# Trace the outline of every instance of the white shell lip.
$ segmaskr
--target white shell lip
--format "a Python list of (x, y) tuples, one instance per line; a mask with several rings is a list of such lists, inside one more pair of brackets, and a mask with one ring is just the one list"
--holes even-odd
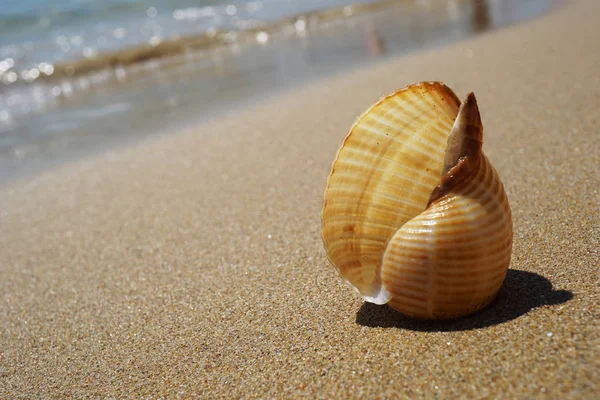
[(379, 305), (383, 305), (389, 302), (392, 296), (390, 292), (389, 292), (381, 285), (378, 292), (373, 296), (363, 296), (363, 299), (367, 302), (373, 303)]

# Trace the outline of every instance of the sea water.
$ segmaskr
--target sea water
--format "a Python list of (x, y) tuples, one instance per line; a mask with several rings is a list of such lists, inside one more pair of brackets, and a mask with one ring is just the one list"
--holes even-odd
[(147, 135), (202, 116), (213, 115), (231, 106), (282, 87), (369, 62), (375, 59), (444, 43), (539, 14), (551, 6), (549, 0), (191, 0), (0, 0), (0, 183), (25, 173), (45, 168), (47, 160), (61, 160), (66, 155), (81, 155), (100, 145)]
[[(18, 71), (39, 67), (42, 62), (51, 65), (81, 58), (93, 58), (100, 54), (127, 47), (132, 48), (146, 43), (157, 44), (164, 40), (221, 31), (239, 31), (252, 27), (263, 25), (299, 14), (340, 7), (350, 4), (371, 3), (376, 0), (265, 0), (245, 1), (223, 0), (3, 0), (0, 4), (0, 58), (4, 60), (9, 58), (12, 69)], [(44, 65), (39, 70), (43, 75), (48, 68)]]

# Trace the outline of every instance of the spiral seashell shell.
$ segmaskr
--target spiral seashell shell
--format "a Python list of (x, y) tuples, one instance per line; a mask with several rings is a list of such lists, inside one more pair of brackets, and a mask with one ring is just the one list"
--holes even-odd
[(362, 294), (365, 300), (379, 304), (389, 303), (396, 310), (413, 317), (446, 319), (466, 315), (488, 305), (503, 283), (510, 261), (512, 245), (512, 225), (510, 208), (501, 182), (495, 170), (482, 151), (483, 129), (475, 97), (471, 92), (462, 105), (451, 89), (438, 82), (422, 82), (399, 90), (381, 99), (358, 118), (341, 146), (329, 177), (323, 205), (322, 234), (328, 257), (343, 278)]

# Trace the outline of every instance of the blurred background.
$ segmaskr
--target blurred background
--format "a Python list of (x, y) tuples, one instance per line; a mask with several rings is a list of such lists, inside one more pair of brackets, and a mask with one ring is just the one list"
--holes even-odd
[(552, 6), (553, 0), (264, 0), (246, 1), (224, 0), (0, 0), (0, 184), (75, 158), (155, 134), (165, 134), (204, 119), (214, 117), (267, 95), (350, 68), (357, 68), (380, 59), (448, 43), (485, 31), (521, 21), (544, 12)]

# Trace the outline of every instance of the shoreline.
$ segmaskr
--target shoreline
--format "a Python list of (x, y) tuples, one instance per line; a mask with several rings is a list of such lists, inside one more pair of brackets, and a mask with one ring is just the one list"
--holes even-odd
[[(319, 30), (331, 23), (336, 24), (348, 22), (355, 18), (381, 12), (393, 12), (396, 7), (412, 13), (421, 8), (430, 13), (452, 13), (441, 3), (424, 5), (408, 0), (376, 0), (369, 3), (356, 3), (334, 8), (319, 9), (286, 16), (274, 21), (260, 20), (247, 23), (248, 27), (228, 30), (214, 28), (203, 33), (199, 32), (164, 38), (153, 42), (137, 44), (104, 52), (88, 57), (51, 62), (39, 61), (44, 67), (28, 69), (16, 69), (12, 67), (0, 70), (0, 77), (15, 72), (16, 80), (3, 82), (10, 84), (26, 82), (44, 81), (55, 82), (65, 78), (72, 79), (108, 70), (125, 69), (129, 66), (149, 62), (158, 62), (170, 58), (172, 63), (177, 56), (228, 47), (234, 45), (265, 44), (271, 36), (282, 38), (298, 35), (303, 36)], [(489, 24), (489, 5), (477, 1), (474, 5), (474, 23), (478, 29), (487, 29)], [(552, 1), (547, 1), (548, 7), (543, 4), (547, 0), (540, 0), (540, 4), (533, 7), (542, 9), (533, 12), (537, 14), (545, 12), (544, 8), (551, 7)], [(454, 13), (466, 4), (471, 3), (471, 0), (459, 0), (453, 4)], [(34, 72), (35, 77), (24, 78)]]
[(13, 121), (3, 125), (0, 118), (0, 185), (44, 170), (132, 143), (146, 136), (154, 136), (202, 122), (256, 101), (265, 100), (265, 94), (276, 95), (306, 84), (387, 59), (445, 45), (491, 30), (501, 29), (524, 18), (539, 18), (539, 13), (550, 12), (556, 5), (539, 2), (525, 11), (520, 5), (509, 13), (500, 9), (487, 9), (471, 15), (471, 9), (464, 0), (451, 16), (445, 10), (428, 12), (408, 2), (386, 8), (386, 12), (373, 12), (347, 18), (332, 25), (322, 24), (308, 26), (304, 35), (294, 34), (272, 37), (264, 44), (255, 43), (237, 47), (233, 45), (202, 55), (175, 57), (165, 64), (151, 62), (147, 68), (140, 64), (135, 71), (122, 69), (47, 86), (46, 91), (60, 93), (57, 97), (51, 95), (50, 104), (30, 102), (26, 106), (34, 109), (28, 114), (10, 116), (11, 109), (1, 111)]
[(230, 46), (234, 44), (241, 45), (248, 43), (266, 41), (270, 35), (278, 35), (305, 34), (310, 27), (332, 21), (338, 22), (349, 17), (362, 16), (368, 13), (381, 11), (398, 5), (403, 0), (379, 0), (373, 3), (358, 3), (337, 8), (319, 10), (297, 14), (269, 23), (263, 23), (256, 26), (241, 30), (215, 30), (208, 33), (182, 36), (177, 38), (168, 38), (154, 44), (140, 44), (134, 47), (128, 47), (110, 52), (99, 54), (95, 57), (64, 61), (56, 64), (51, 74), (43, 74), (39, 75), (39, 80), (52, 80), (64, 78), (71, 78), (108, 69), (124, 68), (130, 65), (159, 60), (180, 55), (189, 52), (214, 50), (218, 48)]
[[(594, 0), (574, 0), (534, 20), (442, 47), (389, 59), (298, 87), (237, 110), (226, 118), (206, 121), (172, 136), (156, 137), (0, 187), (0, 358), (0, 397), (54, 397), (363, 398), (460, 398), (499, 397), (581, 399), (594, 397), (600, 388), (599, 276), (600, 196), (597, 171), (600, 160), (600, 81), (596, 66), (600, 64), (596, 18), (600, 4)], [(514, 248), (508, 277), (498, 299), (481, 313), (455, 321), (425, 323), (404, 318), (386, 307), (367, 306), (337, 275), (327, 261), (320, 235), (320, 217), (323, 192), (335, 153), (355, 118), (380, 97), (411, 82), (442, 80), (462, 98), (471, 90), (476, 94), (484, 128), (484, 150), (504, 183), (513, 214)]]

